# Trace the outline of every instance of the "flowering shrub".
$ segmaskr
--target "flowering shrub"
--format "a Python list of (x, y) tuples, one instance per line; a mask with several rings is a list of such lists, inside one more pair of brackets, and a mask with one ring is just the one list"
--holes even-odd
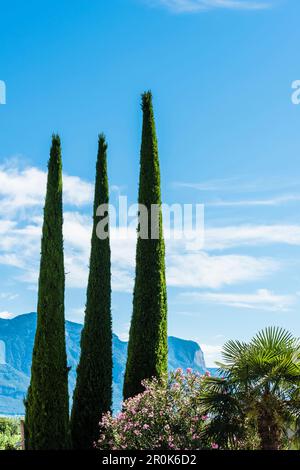
[(107, 413), (100, 424), (101, 434), (96, 446), (100, 449), (172, 449), (176, 450), (185, 449), (202, 449), (206, 448), (217, 449), (218, 445), (212, 442), (204, 443), (200, 436), (207, 418), (201, 411), (199, 399), (201, 387), (205, 377), (194, 373), (188, 368), (185, 374), (179, 369), (160, 381), (156, 379), (148, 380), (142, 382), (145, 388), (144, 392), (126, 401), (123, 406), (123, 411), (115, 417)]

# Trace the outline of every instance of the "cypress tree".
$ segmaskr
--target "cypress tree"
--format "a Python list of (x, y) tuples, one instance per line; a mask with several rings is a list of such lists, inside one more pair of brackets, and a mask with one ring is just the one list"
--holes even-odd
[[(157, 142), (151, 92), (147, 92), (142, 95), (143, 124), (140, 162), (139, 203), (145, 206), (148, 211), (148, 226), (139, 232), (138, 236), (136, 254), (136, 270), (133, 300), (133, 312), (130, 330), (127, 361), (123, 393), (125, 399), (143, 391), (141, 381), (146, 378), (156, 377), (160, 378), (167, 370), (167, 302), (165, 272), (165, 252), (162, 225), (160, 179), (160, 173)], [(158, 215), (158, 237), (151, 240), (151, 205), (155, 205), (159, 208)], [(146, 232), (148, 239), (144, 236)]]
[(48, 169), (48, 175), (42, 234), (40, 270), (38, 288), (37, 325), (32, 359), (31, 380), (25, 404), (26, 408), (25, 426), (26, 430), (26, 448), (33, 450), (47, 450), (66, 449), (69, 444), (69, 414), (68, 375), (65, 336), (64, 297), (65, 277), (64, 270), (63, 237), (62, 231), (63, 223), (62, 192), (62, 163), (60, 137), (53, 134)]
[[(111, 307), (111, 263), (110, 242), (108, 236), (99, 238), (97, 234), (97, 208), (101, 205), (109, 203), (109, 197), (106, 154), (107, 154), (107, 147), (104, 135), (99, 135), (94, 202), (93, 225), (91, 244), (90, 266), (88, 284), (84, 326), (81, 337), (81, 355), (77, 371), (77, 380), (73, 398), (73, 405), (71, 417), (71, 435), (74, 449), (80, 449), (91, 448), (99, 435), (99, 423), (103, 413), (111, 410), (112, 402), (112, 330)], [(108, 212), (104, 211), (100, 218), (101, 222), (107, 221), (106, 227), (107, 235), (109, 234), (108, 219)]]

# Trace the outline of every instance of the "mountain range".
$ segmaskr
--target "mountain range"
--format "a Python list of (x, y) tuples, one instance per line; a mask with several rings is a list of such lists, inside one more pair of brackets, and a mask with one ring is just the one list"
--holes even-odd
[[(0, 415), (20, 415), (24, 414), (23, 400), (26, 394), (30, 379), (31, 361), (37, 318), (36, 313), (27, 313), (8, 320), (0, 318)], [(170, 336), (168, 340), (169, 350), (169, 370), (180, 368), (185, 369), (189, 367), (196, 371), (203, 373), (207, 370), (202, 350), (196, 342), (185, 340)], [(122, 341), (114, 333), (113, 338), (113, 360), (114, 364), (113, 377), (113, 395), (114, 411), (120, 410), (122, 399), (122, 390), (127, 352), (127, 342)], [(68, 364), (71, 368), (69, 375), (69, 387), (70, 397), (72, 397), (76, 379), (76, 369), (80, 353), (80, 337), (82, 325), (66, 320), (66, 337)]]

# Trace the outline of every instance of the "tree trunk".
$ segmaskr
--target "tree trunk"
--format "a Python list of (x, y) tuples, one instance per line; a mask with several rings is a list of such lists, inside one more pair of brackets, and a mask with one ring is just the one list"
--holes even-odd
[(262, 450), (279, 450), (281, 441), (281, 434), (280, 429), (277, 422), (276, 412), (268, 394), (266, 392), (259, 407), (258, 418), (258, 432), (260, 437)]

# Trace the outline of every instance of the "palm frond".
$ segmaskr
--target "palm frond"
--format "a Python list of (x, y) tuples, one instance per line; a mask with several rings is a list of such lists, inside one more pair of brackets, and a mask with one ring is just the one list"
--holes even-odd
[(282, 328), (272, 326), (274, 327), (268, 327), (260, 332), (252, 339), (251, 344), (259, 349), (264, 349), (265, 351), (290, 350), (299, 347), (299, 340), (293, 337), (293, 335), (288, 331)]

